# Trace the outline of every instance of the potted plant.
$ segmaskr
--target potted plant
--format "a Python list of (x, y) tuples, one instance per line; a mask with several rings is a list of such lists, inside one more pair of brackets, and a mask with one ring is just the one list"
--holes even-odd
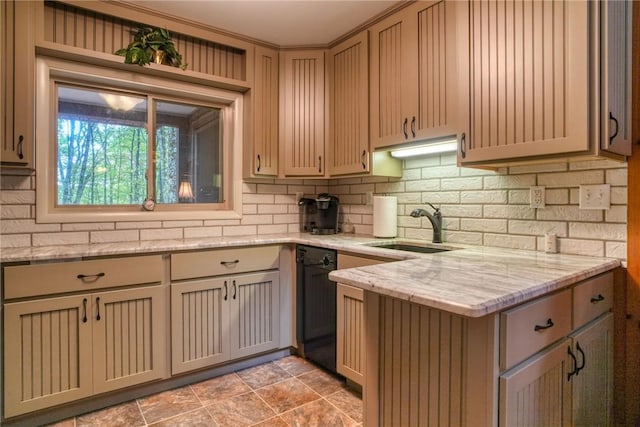
[(187, 64), (182, 64), (182, 55), (177, 51), (168, 31), (162, 28), (157, 28), (142, 26), (137, 29), (133, 36), (133, 41), (125, 48), (117, 50), (115, 54), (126, 57), (124, 63), (131, 64), (137, 64), (142, 66), (152, 63), (163, 64), (182, 68), (186, 70)]

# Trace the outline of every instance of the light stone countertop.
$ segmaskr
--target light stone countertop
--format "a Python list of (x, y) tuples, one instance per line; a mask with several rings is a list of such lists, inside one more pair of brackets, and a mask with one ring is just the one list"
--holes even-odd
[(377, 239), (367, 236), (342, 234), (327, 236), (316, 236), (305, 233), (291, 233), (282, 235), (269, 235), (111, 243), (6, 249), (0, 254), (0, 262), (45, 262), (103, 256), (166, 253), (178, 251), (272, 244), (304, 244), (398, 260), (390, 263), (333, 271), (329, 278), (341, 283), (469, 317), (480, 317), (535, 298), (620, 266), (620, 260), (560, 254), (547, 254), (539, 252), (452, 244), (434, 245), (458, 249), (432, 254), (425, 254), (377, 248), (369, 245), (393, 241), (395, 239)]

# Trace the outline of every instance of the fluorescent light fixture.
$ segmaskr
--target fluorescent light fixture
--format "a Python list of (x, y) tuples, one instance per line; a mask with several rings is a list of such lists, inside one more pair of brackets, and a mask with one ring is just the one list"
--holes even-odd
[(419, 156), (449, 152), (453, 152), (457, 150), (457, 139), (451, 139), (411, 146), (394, 149), (390, 151), (391, 156), (397, 158), (402, 158)]

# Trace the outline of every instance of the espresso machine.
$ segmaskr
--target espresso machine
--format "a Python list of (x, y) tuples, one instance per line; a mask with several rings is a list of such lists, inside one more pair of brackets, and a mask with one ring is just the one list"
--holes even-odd
[(300, 219), (301, 231), (319, 235), (334, 234), (338, 233), (338, 221), (339, 201), (338, 197), (325, 193), (321, 193), (315, 198), (302, 197), (298, 202), (300, 209)]

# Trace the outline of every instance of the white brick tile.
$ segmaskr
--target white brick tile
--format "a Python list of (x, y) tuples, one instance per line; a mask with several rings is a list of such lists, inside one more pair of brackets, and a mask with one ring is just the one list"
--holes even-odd
[(203, 225), (203, 221), (201, 220), (180, 220), (178, 221), (175, 220), (171, 221), (163, 221), (162, 224), (162, 228), (176, 228), (183, 227), (181, 228), (188, 227), (198, 227)]
[(404, 192), (406, 193), (402, 193), (394, 194), (397, 196), (397, 200), (398, 204), (417, 204), (421, 203), (422, 199), (422, 193), (418, 192)]
[(225, 219), (223, 220), (205, 220), (204, 222), (204, 226), (217, 226), (236, 225), (240, 225), (240, 220), (238, 219)]
[(605, 171), (605, 176), (606, 180), (605, 182), (610, 184), (613, 186), (626, 186), (628, 181), (627, 174), (627, 168), (621, 169), (610, 169)]
[(627, 204), (628, 196), (628, 192), (627, 187), (611, 187), (611, 203), (614, 204)]
[(368, 176), (370, 177), (365, 177), (361, 178), (362, 185), (363, 184), (378, 183), (389, 182), (391, 178), (387, 177), (379, 176)]
[(181, 228), (170, 229), (146, 229), (140, 230), (140, 240), (144, 241), (149, 240), (177, 239), (183, 239), (183, 229)]
[(257, 204), (243, 204), (242, 211), (243, 214), (256, 214), (257, 212)]
[(0, 248), (4, 251), (8, 248), (12, 248), (27, 247), (31, 246), (31, 234), (13, 234), (11, 235), (0, 235)]
[(297, 223), (299, 222), (299, 215), (295, 214), (284, 214), (280, 215), (273, 215), (273, 223), (276, 224)]
[(350, 214), (352, 213), (344, 215), (343, 222), (349, 221), (350, 222), (354, 224), (361, 224), (363, 223), (362, 219), (362, 215), (358, 214)]
[(546, 204), (551, 205), (562, 205), (569, 204), (569, 189), (546, 189), (545, 194)]
[(611, 207), (609, 210), (605, 210), (605, 221), (609, 223), (615, 222), (622, 223), (627, 223), (627, 206), (616, 205)]
[(431, 229), (415, 228), (407, 227), (404, 231), (405, 238), (409, 239), (422, 240), (426, 242), (432, 242), (433, 237), (433, 233)]
[(507, 191), (495, 190), (490, 191), (464, 191), (460, 192), (460, 203), (467, 204), (489, 203), (494, 204), (498, 204), (507, 203)]
[(263, 204), (267, 203), (272, 204), (274, 203), (274, 194), (243, 194), (243, 203), (252, 204)]
[(115, 223), (109, 222), (105, 222), (103, 223), (70, 223), (62, 224), (62, 231), (100, 231), (113, 230), (115, 227)]
[(589, 160), (581, 161), (574, 161), (570, 162), (569, 166), (570, 170), (602, 169), (615, 168), (625, 167), (626, 163), (621, 162), (613, 160), (600, 158), (602, 159)]
[(287, 213), (293, 214), (297, 214), (300, 212), (301, 206), (300, 208), (297, 204), (295, 205), (288, 205), (288, 208)]
[(569, 237), (574, 238), (593, 239), (613, 241), (626, 241), (626, 224), (591, 223), (569, 223)]
[(363, 194), (367, 192), (371, 192), (375, 191), (376, 185), (377, 184), (371, 183), (367, 184), (362, 184), (352, 185), (349, 191), (353, 194)]
[(457, 153), (446, 153), (440, 155), (440, 164), (443, 165), (453, 165), (457, 164)]
[[(349, 178), (341, 178), (337, 180), (337, 184), (340, 185), (362, 184), (362, 179), (358, 177), (356, 178), (351, 177)], [(333, 185), (330, 186), (333, 187)]]
[(351, 185), (335, 185), (330, 187), (330, 190), (331, 194), (338, 195), (350, 194), (351, 192)]
[[(406, 215), (402, 215), (398, 216), (398, 226), (412, 228), (420, 228), (422, 223), (421, 219), (419, 218), (414, 218), (410, 216), (408, 216), (409, 212), (413, 209), (408, 209)], [(430, 228), (430, 223), (429, 226)]]
[(293, 233), (300, 232), (300, 225), (298, 224), (289, 224), (287, 225), (288, 229), (288, 232)]
[(545, 172), (560, 172), (567, 171), (568, 167), (567, 162), (561, 162), (559, 163), (552, 163), (536, 164), (526, 165), (510, 166), (508, 170), (510, 174), (540, 173)]
[(483, 242), (485, 246), (489, 246), (506, 248), (530, 250), (536, 250), (536, 236), (523, 236), (500, 234), (485, 234)]
[(116, 223), (116, 229), (134, 229), (155, 228), (161, 228), (161, 221), (146, 221), (144, 222), (120, 222)]
[(90, 239), (91, 243), (103, 243), (118, 242), (122, 242), (139, 241), (139, 234), (138, 230), (118, 230), (116, 231), (94, 231), (90, 233)]
[(423, 179), (428, 179), (448, 177), (460, 177), (460, 169), (455, 165), (449, 165), (445, 166), (426, 167), (421, 169), (421, 174)]
[(403, 171), (403, 178), (405, 181), (418, 180), (422, 178), (422, 176), (421, 169), (407, 169)]
[(274, 203), (279, 204), (297, 204), (298, 200), (296, 200), (296, 195), (294, 194), (288, 194), (284, 195), (276, 194), (274, 197)]
[(450, 190), (478, 190), (483, 188), (483, 177), (465, 177), (463, 178), (447, 178), (441, 179), (441, 189), (445, 191)]
[(255, 194), (257, 191), (257, 184), (244, 182), (242, 186), (242, 190), (243, 194)]
[(286, 224), (282, 224), (280, 225), (259, 225), (258, 228), (257, 233), (261, 235), (270, 234), (283, 234), (287, 233), (288, 229), (288, 225)]
[(31, 205), (2, 205), (0, 208), (0, 216), (3, 220), (10, 219), (27, 219), (31, 217)]
[(623, 259), (623, 260), (627, 259), (627, 244), (622, 242), (605, 242), (605, 256), (608, 257)]
[(213, 226), (211, 227), (204, 227), (184, 228), (184, 238), (194, 238), (217, 237), (222, 237), (222, 226)]
[(460, 203), (460, 192), (456, 191), (440, 191), (438, 192), (423, 192), (421, 202), (426, 203), (428, 202), (433, 204), (452, 203)]
[(257, 226), (253, 225), (249, 225), (245, 226), (227, 226), (223, 228), (223, 236), (236, 236), (249, 235), (253, 235), (257, 234)]
[(461, 230), (466, 231), (488, 232), (497, 233), (507, 233), (507, 220), (503, 219), (470, 219), (462, 218), (460, 224)]
[(304, 180), (302, 179), (297, 179), (287, 178), (285, 179), (276, 179), (272, 182), (275, 184), (298, 185), (304, 185)]
[(465, 167), (461, 167), (459, 168), (460, 172), (460, 176), (466, 177), (471, 176), (493, 176), (500, 172), (498, 172), (494, 170), (490, 170), (474, 168)]
[(425, 180), (415, 181), (410, 181), (406, 182), (405, 189), (407, 192), (430, 191), (436, 191), (440, 189), (440, 179), (426, 179)]
[[(315, 186), (295, 185), (289, 185), (288, 188), (288, 194), (292, 194), (294, 195), (297, 193), (302, 193), (305, 195), (309, 196), (317, 194)], [(247, 201), (243, 199), (243, 203), (247, 203)]]
[(354, 227), (356, 235), (357, 234), (373, 236), (373, 227), (370, 225), (355, 224)]
[(542, 236), (548, 233), (553, 233), (560, 237), (567, 237), (567, 226), (566, 222), (550, 221), (537, 221), (533, 220), (529, 221), (523, 220), (509, 220), (508, 231), (510, 234), (531, 235)]
[(85, 244), (89, 243), (89, 232), (61, 232), (57, 233), (36, 233), (32, 235), (32, 246), (50, 246), (55, 245), (78, 244)]
[(362, 215), (362, 224), (367, 224), (372, 225), (373, 223), (373, 215)]
[(590, 170), (588, 171), (558, 173), (544, 173), (538, 175), (538, 185), (549, 187), (576, 187), (582, 184), (599, 184), (604, 183), (604, 172), (601, 170)]
[(373, 206), (371, 205), (355, 205), (351, 206), (350, 212), (356, 214), (372, 214), (373, 210)]
[(381, 183), (375, 184), (375, 194), (388, 193), (396, 193), (405, 191), (405, 184), (402, 180), (397, 182)]
[(424, 157), (418, 157), (404, 160), (404, 169), (410, 169), (426, 167), (431, 166), (436, 166), (440, 165), (440, 160), (439, 156), (428, 156)]
[(9, 190), (32, 190), (31, 181), (31, 177), (27, 175), (28, 176), (14, 175), (0, 175), (0, 188), (2, 191)]
[(29, 190), (2, 190), (0, 193), (0, 204), (35, 204), (35, 191)]
[(558, 239), (558, 248), (559, 252), (567, 254), (572, 254), (601, 257), (604, 256), (604, 242), (595, 240), (569, 239)]
[(55, 232), (61, 230), (60, 224), (38, 224), (32, 219), (3, 219), (0, 223), (0, 233), (4, 234), (9, 233), (16, 233), (14, 234), (41, 232)]
[[(508, 196), (503, 203), (506, 203), (508, 199), (508, 204), (524, 204), (529, 205), (530, 201), (530, 189), (524, 190), (509, 190), (507, 194)], [(500, 203), (499, 201), (495, 203)]]
[(570, 191), (570, 204), (577, 205), (579, 204), (579, 188), (572, 188), (568, 191)]
[(288, 205), (282, 204), (275, 204), (273, 205), (258, 205), (258, 214), (284, 214), (288, 213)]
[(313, 185), (317, 187), (328, 186), (329, 184), (329, 180), (327, 179), (304, 179), (303, 181), (303, 185)]
[(241, 225), (246, 225), (269, 224), (273, 224), (273, 216), (265, 214), (261, 214), (257, 215), (247, 215), (243, 217), (241, 221)]
[(483, 211), (483, 216), (486, 218), (497, 218), (520, 219), (535, 219), (535, 209), (532, 209), (524, 205), (485, 205)]
[(446, 230), (460, 230), (460, 218), (443, 218), (443, 229)]
[(454, 243), (474, 245), (482, 245), (483, 237), (482, 233), (469, 232), (463, 231), (445, 231), (443, 234), (443, 241), (447, 243)]
[(565, 205), (561, 206), (548, 206), (542, 209), (536, 209), (537, 213), (537, 220), (568, 221), (578, 221), (599, 222), (603, 220), (603, 214), (602, 210), (581, 210), (577, 205)]
[(484, 189), (488, 190), (501, 189), (508, 189), (527, 188), (535, 184), (536, 180), (536, 176), (532, 174), (526, 174), (524, 175), (514, 175), (504, 176), (506, 175), (488, 176), (484, 176)]
[[(455, 204), (453, 205), (440, 205), (439, 207), (441, 211), (444, 218), (451, 217), (474, 218), (483, 218), (483, 212), (482, 205), (469, 205)], [(429, 207), (425, 208), (429, 211), (432, 209)]]
[(359, 194), (352, 194), (348, 195), (340, 195), (339, 198), (341, 204), (362, 204), (363, 199), (363, 195)]

